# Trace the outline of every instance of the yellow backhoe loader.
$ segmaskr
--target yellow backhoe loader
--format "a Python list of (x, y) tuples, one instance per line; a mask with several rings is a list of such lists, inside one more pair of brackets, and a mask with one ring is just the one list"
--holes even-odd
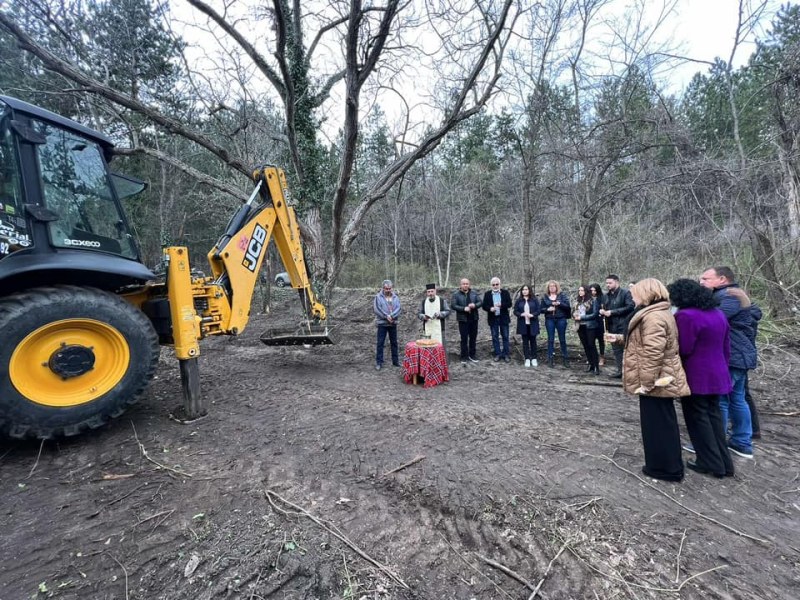
[(144, 184), (109, 170), (113, 144), (109, 138), (74, 121), (13, 98), (0, 96), (0, 435), (15, 438), (48, 438), (73, 435), (102, 425), (121, 414), (140, 397), (155, 372), (160, 345), (172, 345), (180, 366), (186, 418), (195, 418), (207, 412), (199, 386), (198, 360), (201, 339), (208, 336), (241, 334), (248, 322), (253, 292), (270, 240), (274, 240), (293, 287), (298, 289), (307, 322), (296, 331), (265, 334), (261, 340), (268, 345), (333, 343), (326, 321), (326, 308), (316, 299), (306, 267), (295, 211), (289, 204), (284, 172), (272, 165), (254, 170), (255, 188), (248, 201), (237, 210), (214, 248), (208, 254), (211, 276), (198, 275), (191, 269), (187, 247), (164, 248), (165, 277), (158, 279), (142, 262), (120, 201), (144, 189)]

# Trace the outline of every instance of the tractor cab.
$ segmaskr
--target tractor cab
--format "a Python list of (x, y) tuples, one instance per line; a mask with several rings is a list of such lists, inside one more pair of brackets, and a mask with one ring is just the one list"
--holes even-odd
[(109, 138), (75, 122), (16, 99), (0, 96), (0, 280), (15, 289), (21, 285), (19, 277), (50, 282), (73, 282), (111, 289), (148, 280), (153, 275), (139, 261), (139, 252), (122, 209), (120, 197), (141, 191), (144, 186), (141, 182), (111, 173), (107, 165), (113, 146)]

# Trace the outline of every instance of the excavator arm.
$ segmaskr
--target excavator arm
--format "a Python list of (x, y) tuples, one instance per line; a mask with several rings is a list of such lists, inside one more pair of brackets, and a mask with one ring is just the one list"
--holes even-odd
[(293, 287), (299, 290), (301, 301), (306, 317), (316, 322), (326, 319), (327, 308), (316, 299), (306, 266), (295, 209), (287, 201), (287, 187), (284, 172), (276, 167), (268, 166), (256, 170), (253, 175), (256, 188), (248, 201), (235, 214), (215, 247), (209, 252), (208, 257), (212, 272), (212, 280), (222, 287), (229, 300), (230, 312), (227, 321), (220, 324), (223, 331), (237, 333), (247, 324), (253, 291), (269, 242), (273, 239), (282, 261), (289, 275)]
[(196, 360), (200, 353), (199, 340), (211, 335), (236, 335), (242, 332), (248, 323), (253, 293), (270, 240), (274, 241), (293, 287), (298, 289), (306, 320), (305, 325), (291, 332), (265, 332), (261, 339), (266, 345), (321, 344), (334, 343), (326, 326), (318, 324), (327, 318), (326, 307), (318, 301), (312, 287), (305, 261), (295, 209), (287, 203), (287, 187), (284, 172), (277, 167), (267, 166), (254, 171), (255, 188), (248, 201), (236, 211), (216, 245), (208, 254), (211, 277), (195, 276), (189, 265), (188, 250), (184, 247), (165, 247), (166, 282), (128, 296), (130, 302), (141, 305), (155, 323), (158, 319), (152, 315), (166, 312), (169, 324), (163, 337), (173, 345), (180, 364), (184, 395), (186, 415), (191, 418), (206, 414), (206, 407), (199, 390), (199, 374)]

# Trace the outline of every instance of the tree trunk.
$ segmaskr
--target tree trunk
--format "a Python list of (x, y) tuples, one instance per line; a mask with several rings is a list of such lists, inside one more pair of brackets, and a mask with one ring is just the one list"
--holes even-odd
[(524, 281), (530, 285), (533, 280), (533, 262), (531, 256), (532, 226), (533, 213), (532, 209), (531, 192), (532, 183), (528, 168), (526, 170), (523, 187), (523, 222), (522, 251), (524, 274)]
[(595, 236), (599, 212), (592, 212), (590, 217), (584, 223), (582, 227), (582, 234), (581, 238), (582, 248), (582, 256), (580, 268), (580, 281), (584, 282), (588, 280), (589, 269), (591, 258), (593, 253)]
[(767, 286), (767, 299), (770, 315), (774, 317), (782, 317), (788, 313), (788, 306), (783, 288), (781, 287), (777, 274), (774, 245), (768, 235), (754, 227), (749, 227), (749, 233), (752, 249), (760, 272), (764, 278)]
[(799, 251), (798, 245), (800, 242), (800, 171), (797, 164), (782, 149), (779, 153), (780, 163), (782, 170), (784, 188), (786, 192), (788, 217), (789, 221), (789, 236), (794, 250)]
[(323, 241), (322, 226), (319, 207), (315, 205), (307, 209), (303, 223), (302, 231), (306, 250), (306, 257), (310, 273), (311, 280), (323, 282), (327, 280), (329, 267), (328, 260)]

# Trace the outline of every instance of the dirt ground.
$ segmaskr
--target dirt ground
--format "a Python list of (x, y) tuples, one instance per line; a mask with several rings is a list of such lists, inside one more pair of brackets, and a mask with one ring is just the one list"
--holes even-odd
[[(138, 406), (103, 430), (66, 441), (41, 443), (0, 443), (0, 503), (2, 507), (0, 599), (355, 599), (611, 599), (616, 598), (797, 599), (800, 594), (800, 440), (797, 392), (800, 387), (798, 348), (771, 345), (761, 348), (761, 366), (752, 376), (752, 388), (762, 411), (763, 439), (757, 443), (755, 461), (735, 458), (736, 478), (718, 480), (689, 471), (680, 485), (644, 478), (637, 403), (611, 379), (582, 377), (584, 362), (573, 346), (573, 368), (522, 368), (517, 344), (513, 364), (492, 363), (486, 323), (481, 322), (478, 365), (461, 366), (456, 358), (457, 327), (449, 324), (451, 382), (431, 389), (406, 385), (395, 367), (375, 372), (371, 291), (339, 291), (332, 306), (339, 342), (338, 346), (269, 348), (258, 341), (263, 329), (298, 322), (299, 306), (291, 292), (278, 292), (271, 316), (255, 316), (242, 337), (205, 340), (201, 356), (202, 389), (212, 403), (209, 416), (187, 425), (169, 418), (182, 399), (177, 364), (164, 349), (157, 377)], [(401, 345), (418, 337), (419, 323), (407, 313), (402, 320)], [(415, 308), (420, 295), (405, 294), (405, 306)]]

